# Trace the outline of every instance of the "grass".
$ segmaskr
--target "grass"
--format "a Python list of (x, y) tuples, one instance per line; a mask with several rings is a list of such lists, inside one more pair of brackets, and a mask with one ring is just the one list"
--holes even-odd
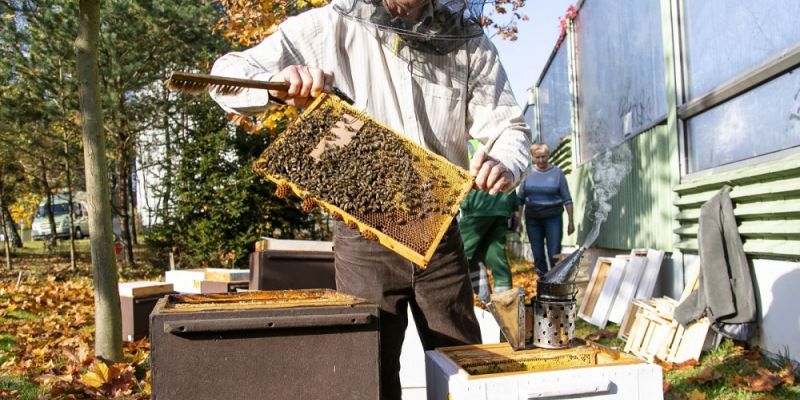
[(35, 400), (41, 398), (43, 392), (39, 386), (22, 378), (6, 376), (0, 376), (0, 398), (5, 399)]
[(9, 357), (9, 353), (13, 351), (17, 343), (16, 339), (13, 336), (3, 333), (0, 336), (0, 365), (6, 361)]
[(686, 370), (679, 369), (665, 372), (665, 380), (671, 384), (671, 390), (666, 399), (680, 399), (696, 390), (703, 392), (709, 398), (727, 400), (785, 399), (800, 399), (800, 386), (796, 384), (790, 386), (780, 385), (767, 393), (745, 390), (738, 387), (744, 384), (744, 377), (753, 376), (757, 374), (760, 368), (768, 368), (772, 370), (777, 370), (783, 367), (788, 359), (784, 358), (783, 362), (768, 358), (753, 357), (760, 353), (746, 352), (729, 340), (724, 340), (719, 347), (706, 353), (701, 357), (699, 366)]
[[(51, 255), (46, 248), (46, 241), (26, 241), (21, 248), (14, 249), (13, 254), (17, 257), (38, 257)], [(69, 240), (58, 240), (52, 255), (63, 257), (69, 257), (70, 245)], [(88, 256), (90, 251), (90, 243), (88, 238), (79, 240), (75, 240), (76, 252), (80, 257)]]

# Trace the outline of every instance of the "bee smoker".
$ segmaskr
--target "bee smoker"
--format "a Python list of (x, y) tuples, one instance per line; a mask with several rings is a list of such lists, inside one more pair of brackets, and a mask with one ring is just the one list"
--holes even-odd
[(575, 278), (577, 274), (580, 260), (586, 248), (583, 246), (559, 262), (537, 282), (537, 296), (532, 300), (533, 316), (533, 327), (532, 344), (537, 347), (554, 349), (568, 347), (574, 336), (575, 325), (577, 314)]
[(582, 246), (578, 250), (562, 260), (540, 278), (537, 284), (537, 294), (528, 306), (524, 302), (525, 293), (521, 288), (491, 295), (487, 308), (495, 318), (510, 346), (515, 350), (521, 350), (531, 346), (544, 348), (555, 349), (568, 347), (573, 339), (577, 314), (575, 278), (577, 274), (579, 262), (586, 248)]

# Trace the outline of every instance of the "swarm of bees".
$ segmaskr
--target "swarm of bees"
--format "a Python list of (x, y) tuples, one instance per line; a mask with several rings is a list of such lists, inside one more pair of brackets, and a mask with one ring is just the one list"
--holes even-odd
[[(307, 193), (302, 206), (306, 212), (318, 205), (314, 198), (334, 205), (356, 219), (422, 253), (439, 230), (443, 218), (451, 218), (458, 208), (453, 199), (458, 201), (463, 195), (463, 183), (470, 178), (459, 174), (460, 170), (446, 171), (434, 164), (432, 156), (419, 154), (412, 145), (390, 130), (367, 118), (356, 130), (346, 127), (353, 135), (346, 144), (337, 145), (337, 137), (332, 128), (342, 121), (342, 111), (334, 107), (320, 109), (302, 116), (264, 153), (255, 165), (256, 170), (274, 180), (290, 182)], [(358, 229), (357, 224), (332, 210), (331, 218), (345, 221), (351, 229)], [(366, 239), (376, 240), (375, 233), (365, 231), (361, 233)], [(325, 148), (317, 157), (310, 155), (318, 148)], [(278, 190), (284, 194), (283, 185), (279, 183)]]

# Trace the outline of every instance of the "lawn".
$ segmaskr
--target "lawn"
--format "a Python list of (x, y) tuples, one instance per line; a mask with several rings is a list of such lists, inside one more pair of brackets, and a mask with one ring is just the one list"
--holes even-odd
[[(52, 256), (38, 242), (18, 250), (13, 260), (13, 269), (0, 271), (0, 395), (0, 399), (37, 399), (41, 398), (72, 399), (108, 398), (149, 399), (149, 343), (145, 340), (124, 345), (125, 362), (107, 365), (96, 360), (93, 353), (93, 294), (87, 240), (78, 241), (79, 254), (77, 271), (69, 270), (68, 246), (61, 245)], [(800, 399), (800, 387), (796, 382), (797, 373), (786, 357), (766, 358), (756, 349), (745, 349), (725, 340), (720, 347), (703, 355), (698, 364), (688, 363), (682, 365), (662, 364), (665, 375), (665, 399)], [(123, 268), (120, 273), (123, 280), (152, 279), (162, 275), (157, 256), (142, 248), (136, 248), (137, 259), (148, 260), (134, 267)], [(592, 340), (611, 348), (621, 349), (625, 343), (616, 338), (617, 326), (611, 325), (602, 331), (580, 320), (575, 336)], [(514, 283), (529, 289), (535, 284), (535, 277), (527, 266), (514, 265)]]

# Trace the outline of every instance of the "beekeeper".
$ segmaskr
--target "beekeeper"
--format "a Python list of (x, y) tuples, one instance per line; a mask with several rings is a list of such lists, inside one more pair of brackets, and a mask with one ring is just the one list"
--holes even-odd
[[(334, 85), (355, 100), (354, 106), (399, 133), (457, 165), (470, 169), (476, 188), (494, 194), (512, 189), (529, 164), (529, 131), (514, 98), (496, 50), (483, 31), (480, 21), (484, 1), (470, 0), (333, 0), (330, 4), (285, 20), (274, 33), (254, 48), (221, 56), (215, 63), (211, 74), (240, 78), (289, 82), (288, 92), (247, 89), (233, 95), (210, 94), (226, 111), (244, 114), (260, 113), (273, 104), (282, 103), (302, 107)], [(451, 225), (424, 271), (376, 242), (363, 239), (358, 231), (336, 222), (334, 240), (337, 290), (379, 304), (381, 311), (381, 399), (400, 399), (399, 359), (410, 306), (424, 349), (475, 343), (481, 342), (463, 246), (457, 224)], [(477, 139), (483, 145), (469, 163), (466, 144), (469, 139)]]

